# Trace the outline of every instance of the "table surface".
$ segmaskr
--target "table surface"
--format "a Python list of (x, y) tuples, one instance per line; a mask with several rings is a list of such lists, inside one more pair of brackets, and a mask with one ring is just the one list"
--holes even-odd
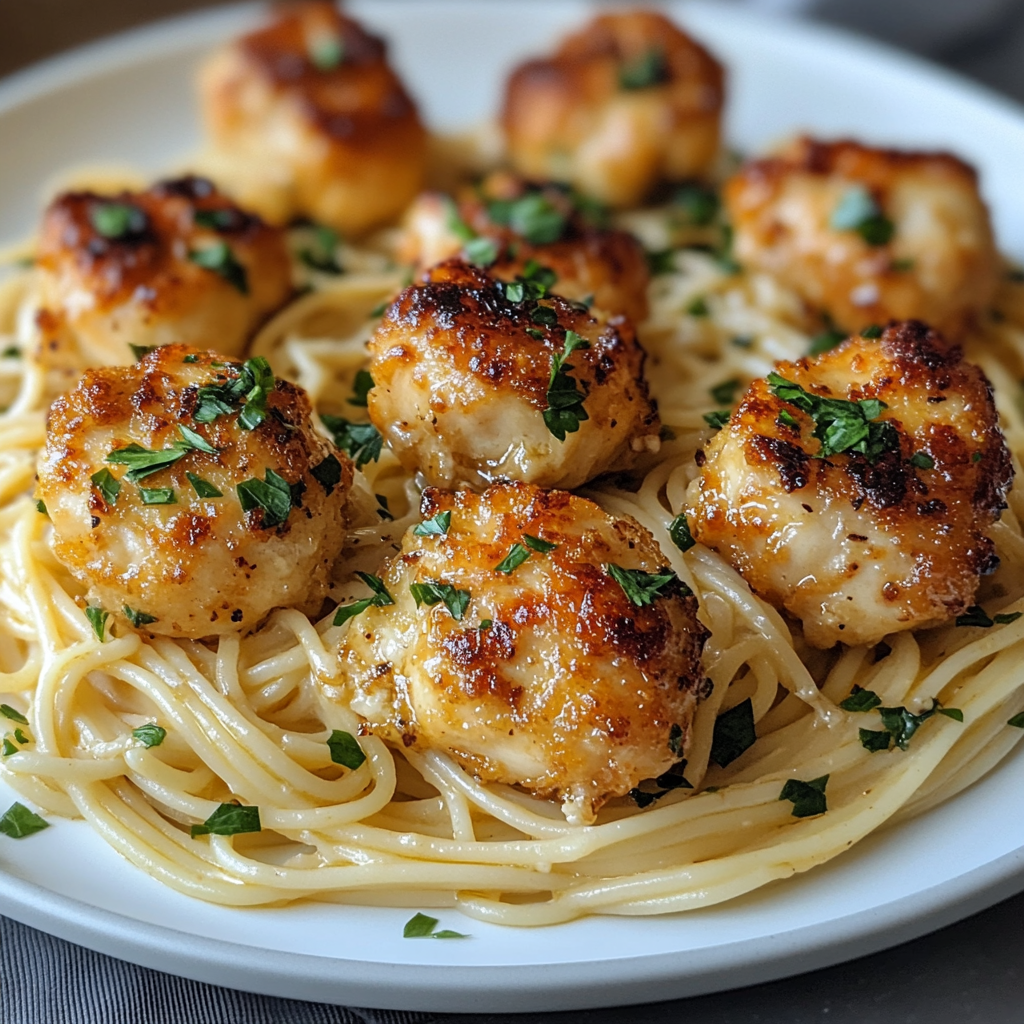
[[(913, 942), (839, 966), (741, 990), (640, 1007), (542, 1015), (543, 1024), (610, 1024), (621, 1021), (673, 1024), (682, 1019), (705, 1024), (1015, 1024), (1024, 1019), (1024, 893), (971, 918)], [(202, 985), (116, 961), (0, 918), (0, 1020), (6, 1024), (223, 1024), (357, 1024), (368, 1021), (384, 1024), (423, 1024), (457, 1019), (465, 1024), (503, 1024), (524, 1019), (506, 1014), (468, 1017), (440, 1014), (409, 1014), (341, 1008), (271, 999)], [(162, 16), (214, 5), (205, 0), (36, 0), (21, 4), (0, 0), (0, 76), (71, 46)], [(936, 57), (949, 66), (1024, 102), (1024, 1), (1010, 19)]]

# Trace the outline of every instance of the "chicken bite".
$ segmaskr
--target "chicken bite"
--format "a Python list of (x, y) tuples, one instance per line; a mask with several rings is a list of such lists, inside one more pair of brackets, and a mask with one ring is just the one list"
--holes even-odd
[(75, 388), (54, 402), (49, 414), (46, 445), (39, 458), (37, 494), (52, 521), (54, 554), (88, 589), (87, 600), (110, 613), (114, 621), (165, 636), (197, 638), (253, 629), (275, 607), (294, 607), (317, 613), (327, 589), (329, 572), (344, 543), (344, 508), (354, 472), (350, 460), (312, 429), (310, 401), (300, 388), (274, 377), (264, 359), (252, 359), (242, 364), (181, 345), (155, 349), (134, 366), (88, 370)]
[(911, 319), (926, 321), (952, 340), (958, 340), (987, 307), (997, 286), (999, 261), (987, 208), (979, 193), (975, 170), (950, 154), (872, 149), (851, 141), (825, 143), (802, 137), (776, 157), (751, 162), (726, 183), (722, 196), (734, 229), (734, 255), (744, 265), (770, 272), (848, 332), (869, 324)]
[(279, 10), (273, 23), (240, 38), (213, 56), (201, 71), (200, 88), (204, 119), (219, 161), (236, 194), (269, 217), (284, 220), (303, 214), (347, 234), (359, 234), (395, 218), (422, 187), (427, 157), (427, 136), (413, 101), (386, 59), (385, 43), (329, 3), (303, 3)]
[(405, 289), (387, 311), (370, 341), (372, 389), (368, 396), (368, 415), (403, 465), (436, 486), (468, 485), (476, 488), (505, 478), (551, 487), (575, 488), (600, 473), (628, 469), (642, 453), (658, 451), (660, 423), (643, 374), (645, 356), (628, 321), (595, 313), (548, 292), (550, 274), (538, 266), (512, 283), (501, 282), (468, 263), (452, 260), (433, 268), (421, 281)]
[(52, 366), (114, 365), (132, 363), (136, 349), (171, 344), (199, 344), (213, 338), (221, 352), (239, 354), (254, 329), (291, 294), (291, 269), (283, 233), (237, 207), (204, 178), (189, 177), (159, 183), (145, 191), (104, 197), (88, 192), (63, 193), (45, 211), (37, 258), (40, 308), (37, 316), (43, 360)]
[(379, 736), (408, 748), (445, 751), (482, 780), (514, 784), (540, 796), (560, 799), (568, 821), (587, 824), (608, 798), (624, 795), (642, 780), (665, 773), (684, 756), (697, 700), (705, 682), (700, 657), (707, 634), (696, 618), (697, 601), (665, 565), (665, 559), (650, 534), (630, 517), (612, 517), (586, 499), (521, 484), (493, 485), (481, 495), (426, 490), (421, 507), (424, 523), (407, 531), (400, 552), (382, 570), (383, 587), (391, 603), (354, 614), (341, 646), (345, 697)]
[(514, 280), (532, 261), (550, 268), (556, 275), (553, 292), (612, 314), (625, 314), (635, 325), (647, 317), (650, 274), (644, 247), (631, 233), (605, 228), (606, 210), (558, 186), (531, 186), (509, 173), (494, 173), (476, 189), (465, 191), (457, 201), (438, 193), (422, 194), (409, 210), (399, 248), (399, 260), (426, 269), (463, 252), (501, 280)]
[(1003, 440), (989, 382), (978, 367), (962, 360), (961, 352), (917, 321), (887, 327), (878, 342), (856, 337), (821, 357), (780, 364), (769, 378), (754, 381), (730, 419), (702, 453), (702, 467), (690, 490), (688, 516), (693, 536), (725, 557), (758, 593), (803, 621), (805, 639), (817, 647), (876, 643), (889, 633), (938, 625), (965, 611), (973, 602), (981, 576), (993, 571), (999, 562), (987, 530), (998, 518), (1013, 478), (1009, 452)]
[(678, 181), (706, 175), (718, 154), (724, 89), (724, 70), (710, 53), (656, 11), (636, 10), (599, 16), (563, 41), (552, 56), (528, 61), (515, 69), (507, 82), (501, 121), (509, 155), (516, 169), (530, 179), (565, 181), (589, 196), (618, 207), (637, 206), (660, 181)]

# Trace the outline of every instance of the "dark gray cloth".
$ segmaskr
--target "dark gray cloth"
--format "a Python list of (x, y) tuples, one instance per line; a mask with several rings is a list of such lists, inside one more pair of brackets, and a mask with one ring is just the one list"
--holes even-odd
[[(642, 1006), (531, 1016), (529, 1020), (553, 1024), (789, 1024), (1018, 1024), (1024, 1019), (1024, 898), (1023, 894), (957, 924), (903, 946), (826, 970), (736, 991)], [(522, 1024), (527, 1018), (504, 1014), (458, 1015), (353, 1009), (267, 998), (196, 983), (117, 961), (0, 917), (0, 1024), (445, 1024)]]

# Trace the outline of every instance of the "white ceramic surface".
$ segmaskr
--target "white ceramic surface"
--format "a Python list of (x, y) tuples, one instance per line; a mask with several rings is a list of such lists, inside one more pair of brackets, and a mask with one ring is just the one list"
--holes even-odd
[[(825, 867), (721, 907), (662, 918), (595, 918), (540, 930), (503, 929), (439, 911), (444, 925), (473, 935), (467, 942), (416, 942), (400, 938), (409, 911), (310, 904), (280, 909), (238, 911), (202, 904), (171, 892), (121, 860), (82, 822), (54, 821), (54, 827), (24, 842), (0, 841), (0, 911), (47, 931), (127, 960), (206, 981), (277, 995), (356, 1005), (456, 1011), (532, 1011), (650, 1001), (738, 986), (815, 968), (898, 943), (967, 915), (1024, 888), (1024, 756), (1018, 755), (954, 801), (910, 823), (875, 836)], [(1024, 255), (1024, 199), (1018, 181), (1024, 162), (1024, 115), (1010, 102), (884, 48), (819, 28), (758, 18), (712, 3), (673, 6), (680, 19), (730, 66), (729, 136), (734, 144), (751, 151), (800, 128), (826, 135), (852, 133), (885, 143), (949, 147), (978, 164), (1004, 249)], [(0, 82), (0, 239), (28, 231), (37, 216), (41, 185), (62, 167), (87, 162), (128, 162), (154, 172), (180, 161), (199, 139), (190, 79), (202, 52), (258, 15), (246, 6), (171, 21), (75, 52)], [(432, 125), (449, 128), (477, 121), (495, 110), (503, 67), (525, 54), (545, 47), (559, 30), (583, 17), (586, 5), (568, 0), (537, 3), (373, 0), (352, 4), (357, 14), (391, 38), (397, 59)], [(0, 808), (14, 796), (0, 784)]]

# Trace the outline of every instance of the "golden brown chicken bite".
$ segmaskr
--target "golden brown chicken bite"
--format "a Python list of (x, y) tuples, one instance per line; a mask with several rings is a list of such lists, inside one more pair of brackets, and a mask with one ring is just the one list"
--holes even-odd
[(260, 322), (285, 302), (292, 290), (290, 264), (283, 233), (237, 207), (204, 178), (187, 177), (157, 184), (145, 191), (106, 197), (87, 192), (63, 193), (45, 211), (37, 258), (42, 356), (49, 365), (113, 365), (133, 362), (135, 348), (173, 344), (199, 344), (208, 338), (224, 353), (237, 355)]
[(421, 510), (425, 523), (406, 532), (401, 551), (381, 571), (390, 604), (371, 607), (353, 616), (341, 646), (346, 699), (379, 736), (408, 748), (445, 751), (481, 779), (518, 785), (535, 794), (561, 799), (568, 820), (586, 824), (609, 798), (624, 795), (642, 780), (663, 774), (684, 756), (697, 696), (704, 684), (700, 655), (707, 634), (696, 618), (697, 601), (665, 565), (665, 559), (650, 534), (630, 517), (612, 517), (588, 500), (521, 484), (493, 485), (481, 495), (426, 490)]
[(252, 629), (275, 607), (298, 607), (312, 614), (318, 611), (344, 538), (344, 508), (353, 473), (351, 461), (313, 430), (309, 400), (301, 389), (272, 375), (264, 359), (252, 359), (243, 364), (181, 345), (155, 349), (134, 366), (88, 370), (76, 387), (53, 403), (48, 420), (46, 445), (39, 459), (36, 497), (43, 501), (53, 525), (53, 553), (88, 589), (87, 599), (121, 622), (161, 635), (196, 638)]
[(952, 155), (873, 149), (849, 140), (827, 143), (801, 137), (776, 157), (752, 162), (726, 183), (722, 196), (734, 230), (734, 254), (742, 264), (770, 272), (849, 332), (892, 320), (921, 319), (956, 341), (988, 305), (998, 282), (998, 258), (988, 211), (979, 193), (976, 171)]
[(660, 423), (643, 374), (645, 356), (626, 318), (607, 318), (547, 292), (550, 277), (542, 267), (512, 283), (500, 282), (471, 264), (452, 259), (430, 270), (421, 281), (405, 289), (388, 309), (370, 342), (372, 388), (368, 396), (368, 415), (403, 465), (436, 486), (481, 485), (506, 479), (571, 489), (604, 472), (631, 468), (640, 454), (658, 450)]
[(719, 152), (721, 111), (724, 97), (724, 71), (714, 57), (659, 12), (642, 10), (600, 15), (561, 42), (553, 56), (531, 60), (514, 69), (507, 83), (501, 121), (510, 158), (517, 170), (530, 179), (566, 181), (585, 194), (615, 206), (632, 206), (641, 202), (661, 180), (678, 181), (705, 175)]
[(961, 352), (917, 321), (888, 327), (878, 341), (854, 337), (826, 355), (778, 365), (775, 375), (754, 381), (730, 419), (703, 451), (700, 474), (690, 487), (688, 516), (693, 536), (731, 561), (755, 591), (803, 621), (804, 636), (815, 646), (876, 643), (889, 633), (938, 625), (972, 605), (981, 575), (993, 571), (999, 562), (987, 530), (999, 516), (1014, 473), (1000, 429), (990, 385), (980, 368), (962, 360)]
[(491, 174), (476, 189), (467, 189), (457, 201), (438, 193), (423, 193), (408, 211), (398, 259), (424, 269), (463, 253), (501, 280), (514, 280), (532, 261), (550, 268), (557, 277), (550, 290), (574, 301), (586, 302), (610, 314), (624, 314), (637, 324), (646, 318), (648, 309), (647, 290), (650, 278), (646, 254), (640, 242), (630, 233), (606, 228), (606, 210), (556, 186), (532, 186), (510, 174), (502, 172)]
[(427, 135), (412, 100), (386, 59), (385, 43), (329, 3), (303, 3), (279, 10), (272, 23), (235, 41), (210, 59), (200, 74), (200, 90), (206, 126), (236, 194), (262, 211), (284, 219), (303, 214), (349, 235), (360, 233), (395, 218), (422, 187), (427, 155)]

